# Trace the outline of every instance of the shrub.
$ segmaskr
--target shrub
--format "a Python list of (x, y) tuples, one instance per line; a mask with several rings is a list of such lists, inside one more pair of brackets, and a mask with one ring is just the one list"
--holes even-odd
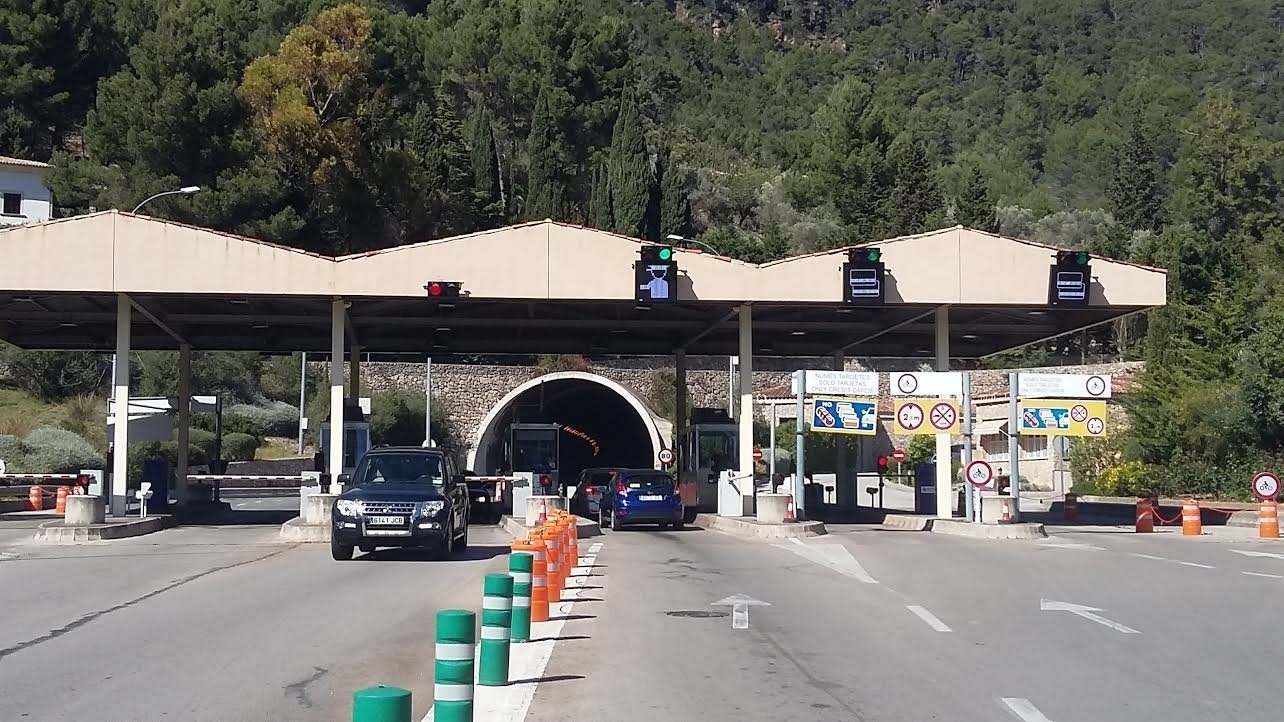
[(216, 435), (211, 431), (207, 431), (200, 428), (190, 428), (188, 440), (190, 446), (200, 451), (203, 459), (212, 459), (214, 456)]
[(1099, 475), (1095, 485), (1098, 494), (1106, 496), (1135, 496), (1141, 493), (1146, 485), (1146, 468), (1140, 461), (1130, 461), (1106, 467)]
[(242, 433), (231, 433), (223, 436), (222, 451), (223, 458), (228, 461), (252, 461), (255, 457), (255, 453), (260, 445), (260, 440), (253, 436)]
[(28, 450), (19, 437), (5, 434), (0, 436), (0, 459), (5, 460), (8, 473), (21, 473), (25, 466)]
[(89, 441), (70, 431), (48, 427), (42, 427), (30, 433), (23, 441), (29, 451), (25, 465), (39, 470), (34, 473), (75, 473), (82, 469), (100, 469), (106, 466), (106, 459)]
[(106, 429), (107, 403), (105, 399), (89, 395), (81, 395), (69, 399), (62, 404), (63, 418), (61, 427), (86, 439), (98, 449), (106, 448)]
[[(372, 444), (405, 445), (420, 445), (424, 440), (425, 398), (420, 394), (397, 390), (375, 394), (371, 400), (372, 412), (369, 418)], [(434, 400), (432, 420), (432, 435), (439, 445), (448, 449), (453, 448), (454, 434), (445, 414), (444, 405)]]
[(541, 375), (550, 373), (574, 371), (585, 372), (590, 371), (590, 364), (583, 356), (571, 354), (562, 354), (558, 355), (543, 355), (538, 358), (536, 365)]
[(238, 426), (234, 429), (236, 433), (245, 433), (261, 438), (272, 436), (291, 436), (297, 431), (299, 410), (286, 402), (273, 401), (259, 407), (243, 404), (234, 405), (224, 411), (224, 434), (232, 432), (232, 424), (239, 424), (235, 419), (241, 419), (248, 424), (248, 428)]

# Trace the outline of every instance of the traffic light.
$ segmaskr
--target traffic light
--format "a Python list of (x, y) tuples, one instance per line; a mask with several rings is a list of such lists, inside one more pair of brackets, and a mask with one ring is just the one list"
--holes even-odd
[(1055, 263), (1050, 267), (1048, 305), (1066, 307), (1087, 307), (1090, 294), (1091, 274), (1091, 254), (1085, 251), (1073, 250), (1058, 250), (1055, 255)]
[(878, 468), (878, 473), (884, 476), (887, 472), (890, 459), (885, 455), (880, 455), (877, 460)]
[(460, 282), (440, 281), (431, 281), (424, 286), (428, 296), (432, 298), (459, 298), (462, 284)]
[(639, 259), (635, 264), (635, 279), (634, 286), (635, 300), (640, 303), (672, 302), (676, 300), (678, 272), (674, 249), (668, 246), (646, 244), (639, 249)]
[(885, 267), (882, 261), (881, 249), (874, 247), (849, 248), (847, 262), (843, 264), (843, 296), (845, 304), (880, 305), (885, 302)]

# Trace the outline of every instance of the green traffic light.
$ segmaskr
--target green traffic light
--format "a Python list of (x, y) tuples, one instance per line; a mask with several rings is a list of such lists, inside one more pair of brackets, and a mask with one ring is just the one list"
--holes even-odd
[(867, 260), (872, 262), (876, 262), (880, 260), (881, 256), (881, 251), (878, 249), (869, 249), (866, 254)]
[(1087, 265), (1089, 258), (1087, 253), (1081, 252), (1076, 255), (1076, 261), (1078, 265)]
[(666, 247), (659, 249), (658, 255), (659, 259), (663, 261), (667, 261), (671, 259), (673, 252), (671, 248)]

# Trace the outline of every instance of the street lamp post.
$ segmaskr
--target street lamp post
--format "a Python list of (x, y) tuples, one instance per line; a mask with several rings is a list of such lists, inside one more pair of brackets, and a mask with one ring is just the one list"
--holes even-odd
[(698, 244), (716, 255), (721, 255), (717, 250), (709, 244), (695, 239), (689, 239), (679, 235), (673, 234), (666, 235), (666, 240), (672, 241), (676, 243), (689, 243)]
[(201, 191), (201, 187), (197, 186), (186, 186), (179, 189), (167, 191), (155, 194), (145, 199), (134, 208), (132, 212), (137, 213), (144, 205), (153, 200), (162, 197), (172, 195), (191, 195)]

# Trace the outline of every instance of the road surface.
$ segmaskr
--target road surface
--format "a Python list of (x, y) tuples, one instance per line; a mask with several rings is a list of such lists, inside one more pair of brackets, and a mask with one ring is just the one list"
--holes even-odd
[(400, 685), (415, 692), (415, 711), (421, 717), (431, 703), (434, 612), (445, 607), (479, 608), (483, 572), (501, 570), (510, 539), (494, 528), (473, 526), (470, 551), (456, 561), (437, 562), (412, 554), (380, 551), (378, 561), (333, 562), (325, 545), (289, 545), (278, 542), (279, 521), (296, 499), (237, 499), (234, 513), (216, 525), (184, 527), (132, 539), (70, 546), (30, 545), (10, 521), (0, 529), (0, 604), (5, 621), (0, 630), (0, 720), (151, 722), (168, 719), (213, 722), (350, 719), (351, 692), (374, 683)]
[[(599, 719), (627, 722), (667, 719), (709, 722), (789, 719), (888, 722), (1023, 720), (1027, 722), (1094, 722), (1134, 720), (1272, 722), (1284, 716), (1273, 688), (1279, 655), (1278, 598), (1284, 590), (1284, 546), (1244, 540), (1185, 539), (1172, 535), (1138, 536), (1120, 532), (1059, 534), (1042, 541), (999, 542), (852, 526), (804, 542), (749, 542), (711, 531), (608, 533), (598, 560), (603, 567), (593, 602), (575, 605), (582, 618), (567, 622), (568, 639), (557, 645), (525, 719), (534, 722)], [(729, 607), (710, 605), (736, 594), (771, 604), (748, 607), (748, 628), (733, 630)]]

